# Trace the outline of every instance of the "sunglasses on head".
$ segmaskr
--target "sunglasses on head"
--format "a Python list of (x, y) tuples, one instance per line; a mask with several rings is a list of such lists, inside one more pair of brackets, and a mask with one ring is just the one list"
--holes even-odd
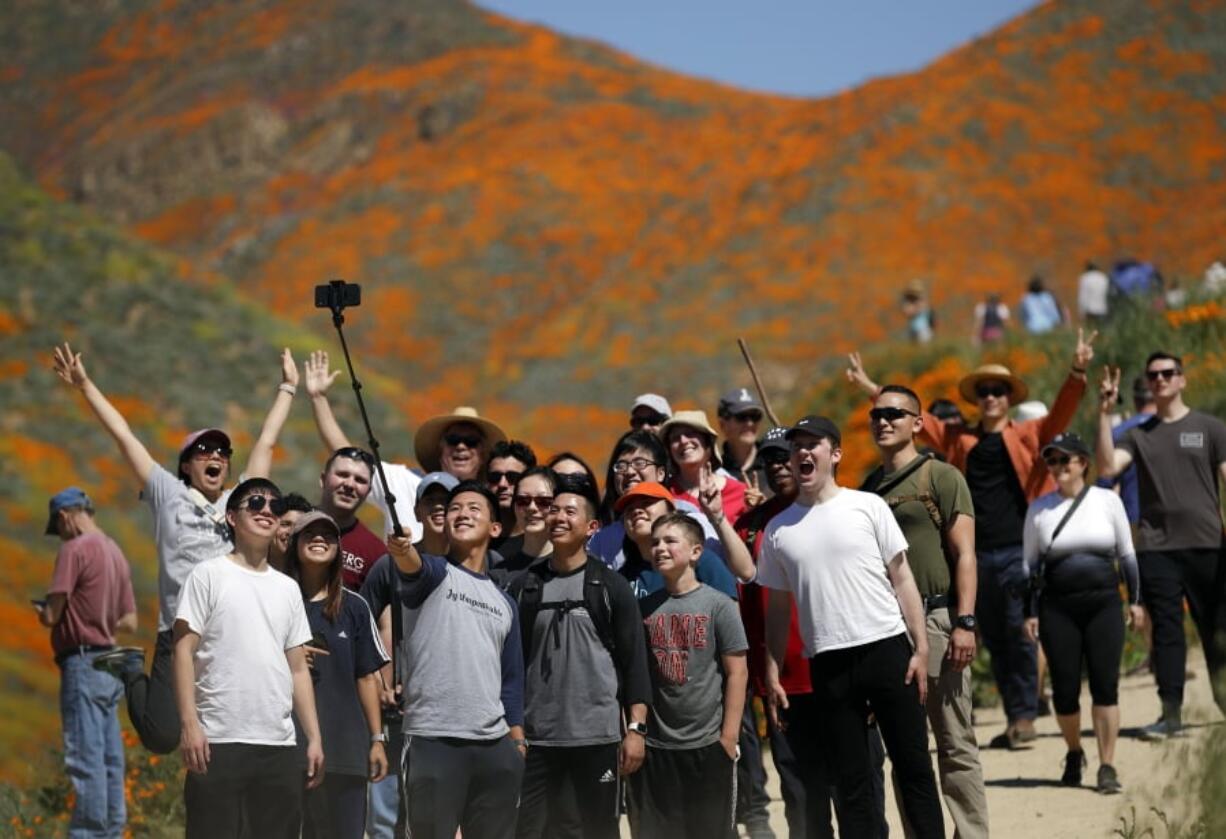
[(480, 435), (472, 434), (464, 434), (457, 432), (448, 432), (443, 436), (444, 442), (453, 447), (457, 447), (462, 444), (468, 448), (474, 449), (482, 445), (483, 439)]
[(488, 471), (487, 476), (489, 485), (498, 485), (504, 478), (508, 484), (514, 485), (522, 476), (524, 472), (518, 471)]
[(1170, 380), (1181, 372), (1176, 366), (1175, 368), (1167, 368), (1155, 370), (1146, 370), (1146, 376), (1149, 381), (1156, 381), (1160, 378)]
[(669, 418), (662, 414), (655, 413), (644, 415), (632, 415), (629, 423), (632, 428), (638, 429), (648, 425), (653, 426), (660, 426)]
[(1008, 385), (1001, 383), (984, 383), (978, 385), (975, 390), (977, 397), (981, 399), (991, 397), (999, 398), (1009, 395), (1011, 390)]
[(884, 421), (888, 423), (893, 423), (908, 416), (913, 417), (920, 416), (915, 412), (891, 406), (891, 407), (872, 408), (869, 412), (869, 417), (872, 422)]
[(253, 494), (247, 497), (241, 502), (240, 507), (251, 513), (257, 513), (263, 511), (266, 505), (272, 514), (279, 517), (287, 511), (288, 505), (283, 499), (275, 497), (257, 494)]
[(228, 460), (232, 454), (232, 448), (216, 443), (201, 442), (194, 442), (188, 451), (189, 456), (207, 456), (215, 453)]
[(525, 495), (516, 495), (513, 500), (515, 506), (522, 509), (526, 509), (533, 506), (545, 513), (554, 502), (554, 496), (546, 495), (533, 496)]
[(358, 447), (345, 447), (335, 451), (332, 458), (343, 458), (357, 460), (365, 463), (369, 466), (373, 466), (374, 462), (373, 456), (365, 450)]

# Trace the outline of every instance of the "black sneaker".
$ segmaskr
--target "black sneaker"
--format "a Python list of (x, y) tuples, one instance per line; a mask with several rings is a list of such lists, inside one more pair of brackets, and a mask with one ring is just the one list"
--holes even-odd
[(1080, 750), (1070, 750), (1066, 754), (1061, 782), (1065, 786), (1080, 787), (1082, 779), (1082, 770), (1086, 762), (1084, 751)]
[(1097, 776), (1096, 791), (1102, 794), (1119, 794), (1122, 790), (1122, 786), (1114, 769), (1111, 765), (1102, 764), (1098, 769)]
[(109, 673), (122, 681), (125, 676), (139, 675), (144, 672), (145, 651), (140, 647), (121, 646), (102, 653), (94, 659), (93, 667), (98, 670)]

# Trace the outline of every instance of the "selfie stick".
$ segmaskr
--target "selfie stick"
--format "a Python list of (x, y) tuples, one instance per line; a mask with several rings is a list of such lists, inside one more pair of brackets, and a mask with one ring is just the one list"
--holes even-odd
[(392, 524), (393, 536), (403, 539), (404, 533), (397, 515), (395, 506), (396, 500), (390, 489), (385, 476), (379, 451), (379, 444), (375, 437), (364, 403), (361, 392), (362, 385), (356, 375), (343, 330), (344, 318), (343, 313), (344, 305), (341, 291), (345, 284), (345, 280), (333, 280), (328, 284), (333, 287), (333, 292), (329, 297), (329, 307), (332, 312), (332, 320), (338, 335), (360, 412), (368, 437), (368, 445), (373, 456), (375, 469), (384, 492), (387, 508)]
[(737, 342), (762, 402), (765, 412), (775, 427), (781, 426), (773, 410), (760, 379), (746, 343), (743, 338), (738, 338)]

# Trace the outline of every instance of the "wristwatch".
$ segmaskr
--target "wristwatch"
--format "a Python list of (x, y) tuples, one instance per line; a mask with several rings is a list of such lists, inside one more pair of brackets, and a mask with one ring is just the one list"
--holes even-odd
[(956, 618), (955, 623), (956, 627), (965, 630), (974, 632), (977, 627), (977, 620), (973, 614), (968, 614), (964, 615), (960, 615)]
[(645, 723), (636, 721), (630, 721), (626, 727), (628, 732), (633, 732), (642, 736), (646, 737), (647, 733), (647, 727)]
[(381, 732), (376, 734), (372, 734), (370, 737), (371, 744), (378, 743), (386, 743), (390, 740), (386, 732)]

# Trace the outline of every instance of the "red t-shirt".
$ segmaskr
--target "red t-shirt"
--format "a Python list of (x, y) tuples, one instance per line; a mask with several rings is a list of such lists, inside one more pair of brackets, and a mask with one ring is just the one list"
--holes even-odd
[(122, 616), (136, 611), (128, 563), (116, 543), (99, 530), (81, 535), (62, 543), (57, 556), (49, 594), (66, 594), (66, 608), (60, 621), (52, 628), (51, 639), (53, 650), (58, 655), (82, 645), (109, 645), (114, 643), (114, 627)]
[[(729, 476), (725, 476), (725, 484), (721, 492), (724, 516), (731, 522), (736, 522), (744, 513), (748, 509), (745, 498), (746, 488), (745, 484)], [(702, 508), (698, 498), (682, 489), (675, 483), (669, 487), (675, 498), (685, 500), (693, 504), (701, 510)]]
[(348, 530), (342, 530), (340, 549), (342, 564), (342, 581), (344, 586), (354, 592), (359, 592), (366, 577), (376, 561), (387, 552), (385, 544), (358, 519)]
[[(764, 696), (767, 652), (765, 622), (769, 591), (755, 582), (741, 585), (740, 609), (749, 645), (748, 662), (751, 684), (757, 693)], [(805, 658), (796, 609), (793, 605), (789, 629), (787, 648), (780, 676), (780, 684), (788, 695), (807, 694), (812, 692), (808, 659)], [(763, 535), (769, 521), (777, 514), (790, 506), (792, 502), (775, 496), (758, 507), (749, 509), (739, 518), (735, 520), (734, 527), (743, 540), (749, 540), (752, 530), (752, 541), (749, 545), (754, 562), (758, 561)]]

